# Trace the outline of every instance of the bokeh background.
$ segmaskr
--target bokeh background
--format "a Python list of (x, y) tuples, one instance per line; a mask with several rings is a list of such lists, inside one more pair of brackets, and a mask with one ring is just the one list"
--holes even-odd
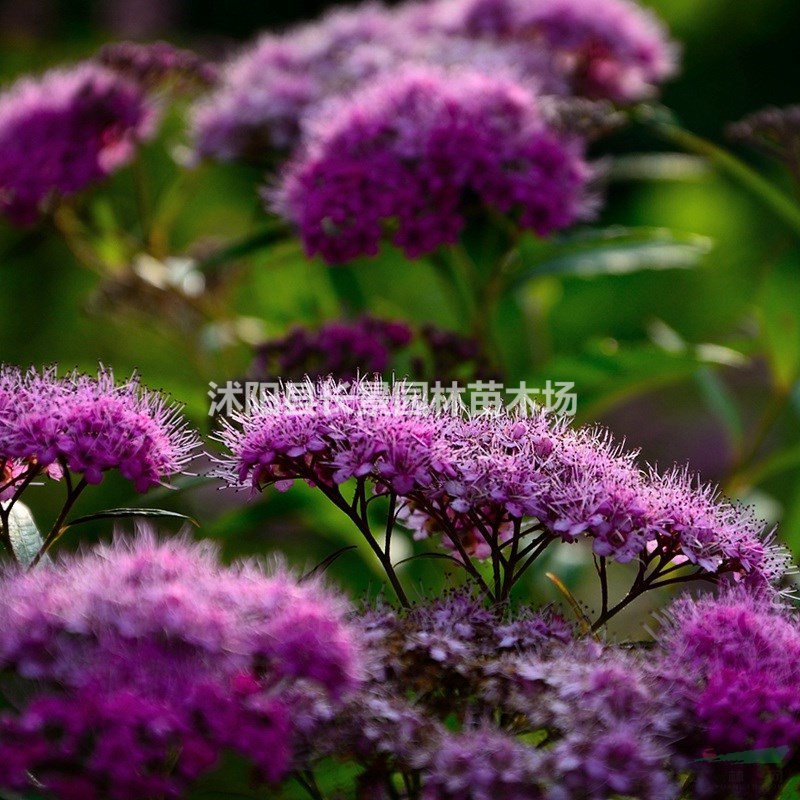
[[(666, 153), (671, 146), (643, 129), (632, 126), (597, 144), (597, 156), (610, 158), (612, 180), (600, 223), (665, 227), (711, 237), (715, 246), (699, 268), (540, 281), (527, 300), (542, 310), (542, 327), (515, 361), (517, 374), (576, 381), (581, 421), (601, 420), (653, 463), (689, 462), (704, 478), (722, 483), (729, 492), (757, 505), (766, 519), (781, 522), (781, 537), (800, 558), (800, 434), (796, 423), (800, 397), (792, 385), (775, 394), (774, 355), (764, 344), (766, 333), (800, 352), (800, 331), (791, 307), (800, 315), (800, 264), (792, 263), (791, 239), (783, 225), (739, 185), (693, 158), (641, 162), (634, 154)], [(209, 330), (208, 347), (200, 356), (185, 344), (179, 326), (159, 326), (150, 315), (133, 311), (112, 292), (98, 292), (97, 276), (79, 268), (67, 247), (46, 231), (21, 232), (0, 226), (0, 361), (95, 369), (100, 361), (124, 376), (137, 369), (147, 385), (165, 388), (181, 401), (200, 430), (209, 430), (207, 384), (243, 375), (251, 355), (245, 346), (223, 347)], [(659, 0), (651, 3), (683, 46), (682, 73), (666, 87), (662, 99), (686, 128), (724, 144), (724, 125), (758, 108), (798, 102), (800, 6), (795, 0)], [(223, 3), (206, 0), (0, 0), (0, 79), (4, 83), (23, 73), (91, 55), (102, 43), (123, 39), (163, 39), (221, 58), (265, 28), (279, 28), (316, 15), (326, 4), (309, 0), (227, 0)], [(187, 511), (202, 521), (201, 534), (220, 539), (228, 555), (281, 550), (300, 563), (312, 563), (354, 539), (346, 524), (306, 489), (249, 503), (202, 482), (178, 492), (135, 498), (124, 482), (108, 478), (101, 489), (84, 497), (79, 512), (142, 502)], [(262, 214), (254, 188), (260, 177), (244, 167), (205, 165), (193, 184), (174, 189), (177, 169), (171, 157), (186, 141), (179, 122), (171, 121), (166, 133), (144, 153), (153, 193), (173, 191), (177, 218), (170, 245), (176, 254), (199, 240), (213, 244), (242, 235), (258, 225)], [(254, 323), (254, 337), (280, 334), (298, 322), (314, 322), (335, 312), (327, 267), (294, 256), (261, 268), (257, 256), (242, 272), (227, 300)], [(361, 268), (356, 277), (376, 313), (459, 329), (461, 322), (423, 270), (387, 261)], [(356, 591), (379, 584), (379, 574), (366, 556), (349, 554), (331, 567), (333, 576)], [(107, 203), (123, 219), (134, 203), (131, 173), (123, 170), (107, 188)], [(751, 152), (731, 145), (743, 158), (792, 192), (790, 181), (777, 166)], [(35, 513), (53, 514), (58, 487), (44, 487), (32, 503)], [(559, 571), (580, 585), (581, 562), (560, 555)], [(710, 343), (719, 348), (702, 365), (679, 354)], [(746, 469), (773, 451), (783, 457), (756, 475)], [(423, 584), (437, 579), (422, 565), (414, 578)], [(781, 284), (771, 281), (780, 262)], [(90, 535), (108, 533), (100, 525)]]

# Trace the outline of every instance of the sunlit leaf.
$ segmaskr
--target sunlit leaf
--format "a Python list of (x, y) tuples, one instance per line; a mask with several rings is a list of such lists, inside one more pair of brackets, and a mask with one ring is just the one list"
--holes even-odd
[[(8, 516), (8, 535), (16, 562), (24, 566), (30, 565), (43, 545), (44, 540), (37, 527), (29, 508), (17, 500), (12, 507)], [(49, 560), (46, 555), (40, 561)]]
[(616, 227), (580, 232), (553, 238), (544, 244), (526, 235), (521, 242), (518, 257), (521, 267), (514, 279), (514, 286), (544, 275), (563, 275), (586, 277), (601, 275), (620, 275), (646, 270), (687, 269), (698, 266), (711, 250), (714, 243), (708, 237), (658, 228), (628, 228)]

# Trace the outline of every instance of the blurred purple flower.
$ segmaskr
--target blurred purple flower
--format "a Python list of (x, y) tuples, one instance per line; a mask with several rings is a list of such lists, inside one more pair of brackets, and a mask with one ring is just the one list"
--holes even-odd
[(545, 122), (535, 95), (520, 83), (467, 70), (412, 67), (374, 81), (345, 100), (324, 106), (308, 126), (305, 147), (287, 166), (278, 189), (271, 194), (274, 207), (296, 225), (309, 254), (320, 253), (329, 264), (343, 263), (360, 256), (375, 256), (383, 239), (389, 239), (413, 259), (458, 239), (473, 203), (511, 216), (520, 227), (544, 236), (591, 216), (596, 201), (588, 186), (593, 173), (583, 156), (583, 141), (576, 137), (555, 134)]
[(18, 710), (0, 714), (0, 787), (21, 791), (41, 784), (60, 798), (107, 798), (135, 800), (143, 796), (183, 797), (191, 782), (215, 765), (223, 749), (230, 748), (249, 759), (262, 779), (273, 783), (285, 776), (291, 756), (295, 705), (302, 709), (304, 696), (323, 696), (331, 707), (359, 684), (362, 666), (356, 639), (343, 623), (344, 603), (315, 582), (301, 584), (281, 569), (268, 576), (256, 564), (220, 567), (215, 549), (178, 539), (159, 544), (152, 534), (141, 534), (130, 545), (120, 542), (28, 572), (8, 568), (0, 578), (4, 600), (0, 615), (0, 670), (30, 682)]
[(0, 94), (0, 212), (16, 225), (30, 225), (48, 210), (54, 199), (72, 195), (101, 180), (127, 163), (135, 156), (137, 146), (153, 132), (157, 114), (139, 87), (102, 66), (86, 62), (70, 68), (52, 70), (37, 78), (23, 77)]

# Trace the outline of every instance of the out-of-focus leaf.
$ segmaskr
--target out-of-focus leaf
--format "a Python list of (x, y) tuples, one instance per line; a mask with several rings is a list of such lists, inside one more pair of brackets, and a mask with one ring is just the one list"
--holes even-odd
[(713, 245), (710, 237), (658, 228), (628, 228), (617, 226), (600, 230), (582, 231), (557, 237), (544, 244), (529, 236), (522, 237), (518, 258), (522, 266), (513, 280), (513, 286), (544, 275), (564, 275), (585, 277), (626, 274), (646, 270), (685, 269), (696, 267), (711, 250)]
[(723, 424), (731, 444), (737, 450), (741, 449), (744, 438), (744, 428), (739, 409), (729, 389), (713, 369), (706, 367), (702, 367), (696, 371), (695, 378), (705, 402), (708, 407)]
[(64, 527), (64, 529), (89, 522), (106, 519), (113, 519), (137, 517), (150, 518), (175, 518), (190, 522), (194, 526), (199, 527), (199, 522), (193, 518), (181, 513), (161, 509), (147, 508), (115, 508), (92, 513), (75, 519), (68, 522)]
[(689, 378), (702, 366), (720, 365), (720, 359), (706, 357), (699, 347), (690, 347), (680, 352), (670, 352), (654, 345), (645, 345), (611, 348), (600, 342), (578, 356), (557, 356), (546, 365), (546, 374), (534, 377), (541, 382), (546, 379), (556, 382), (574, 382), (578, 398), (578, 422), (590, 422), (615, 405), (645, 392)]
[(230, 262), (238, 260), (273, 245), (286, 239), (288, 234), (287, 229), (283, 223), (276, 221), (267, 227), (238, 241), (234, 242), (215, 253), (197, 262), (195, 267), (200, 271), (210, 270)]
[(800, 260), (795, 253), (775, 263), (764, 284), (760, 306), (764, 344), (766, 349), (772, 374), (777, 385), (787, 392), (800, 375), (800, 307), (797, 302), (800, 297)]
[[(17, 500), (12, 507), (8, 516), (8, 534), (14, 556), (17, 562), (23, 566), (29, 566), (43, 545), (43, 539), (28, 507)], [(46, 555), (40, 561), (49, 560)]]
[(612, 161), (608, 176), (611, 181), (691, 181), (706, 177), (711, 171), (707, 160), (702, 157), (679, 153), (661, 152), (663, 153), (640, 153), (616, 156)]

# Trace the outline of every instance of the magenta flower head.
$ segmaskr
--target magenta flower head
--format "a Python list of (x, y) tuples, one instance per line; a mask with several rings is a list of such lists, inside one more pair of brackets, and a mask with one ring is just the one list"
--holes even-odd
[(414, 66), (377, 79), (345, 99), (324, 107), (308, 125), (306, 147), (289, 164), (273, 199), (275, 208), (296, 225), (309, 254), (320, 253), (328, 263), (342, 263), (360, 256), (374, 256), (385, 238), (414, 258), (456, 241), (466, 224), (468, 211), (472, 203), (509, 215), (522, 228), (544, 236), (590, 216), (593, 204), (588, 185), (593, 173), (584, 158), (582, 140), (557, 134), (546, 125), (534, 92), (509, 78), (491, 77), (472, 70)]
[(549, 542), (589, 540), (595, 555), (624, 563), (638, 559), (647, 570), (643, 586), (660, 586), (660, 578), (675, 582), (676, 570), (683, 570), (682, 580), (724, 575), (765, 590), (779, 581), (788, 569), (788, 556), (775, 545), (751, 509), (726, 500), (683, 470), (647, 473), (637, 465), (635, 452), (625, 451), (603, 428), (570, 429), (565, 419), (535, 408), (526, 414), (503, 408), (472, 414), (449, 413), (437, 398), (423, 399), (401, 382), (391, 387), (379, 382), (362, 380), (349, 384), (330, 380), (287, 385), (280, 391), (268, 394), (254, 408), (225, 423), (220, 438), (230, 453), (222, 458), (218, 475), (235, 487), (259, 490), (273, 484), (284, 490), (299, 478), (334, 496), (349, 479), (371, 484), (375, 492), (396, 496), (396, 518), (419, 538), (437, 537), (459, 557), (494, 558), (515, 539), (534, 536), (543, 549)]
[(394, 62), (394, 53), (403, 40), (386, 9), (375, 2), (350, 9), (336, 9), (315, 22), (294, 28), (281, 35), (266, 34), (223, 66), (218, 87), (198, 102), (193, 111), (191, 127), (198, 155), (225, 161), (241, 158), (263, 160), (276, 152), (284, 152), (295, 145), (299, 137), (302, 119), (308, 108), (327, 96), (346, 91)]
[(127, 163), (134, 157), (138, 144), (153, 132), (156, 112), (139, 87), (102, 66), (87, 61), (72, 68), (53, 70), (38, 78), (23, 77), (0, 94), (0, 212), (14, 224), (25, 225), (34, 223), (57, 197), (72, 195), (101, 180)]
[(572, 94), (593, 98), (604, 98), (623, 103), (640, 101), (653, 94), (658, 85), (673, 75), (677, 68), (678, 50), (655, 15), (630, 0), (595, 0), (589, 3), (578, 0), (440, 0), (432, 4), (411, 4), (405, 14), (411, 27), (426, 35), (438, 32), (450, 35), (491, 41), (503, 45), (525, 44), (529, 49), (540, 49), (549, 54), (549, 59), (569, 82)]
[(138, 800), (142, 797), (184, 797), (193, 780), (216, 765), (223, 750), (230, 749), (249, 760), (262, 780), (275, 783), (287, 773), (292, 755), (295, 720), (302, 709), (307, 730), (315, 703), (326, 715), (359, 684), (362, 668), (359, 647), (344, 621), (347, 605), (316, 582), (299, 583), (282, 568), (266, 572), (254, 563), (223, 568), (213, 547), (179, 538), (162, 544), (151, 533), (141, 533), (132, 543), (119, 542), (27, 572), (8, 568), (0, 577), (4, 601), (0, 610), (0, 672), (26, 688), (10, 710), (0, 712), (0, 787), (10, 792), (42, 787), (60, 798)]
[(738, 587), (724, 592), (719, 596), (682, 597), (668, 610), (661, 640), (664, 651), (659, 668), (676, 687), (689, 729), (695, 731), (687, 743), (697, 759), (707, 747), (720, 754), (787, 747), (795, 758), (800, 750), (800, 627), (796, 613), (763, 592), (757, 594)]
[(21, 371), (12, 367), (5, 367), (0, 378), (0, 456), (40, 467), (56, 466), (81, 475), (87, 483), (100, 483), (106, 470), (117, 469), (141, 493), (185, 469), (200, 440), (181, 417), (179, 408), (170, 404), (162, 394), (142, 388), (137, 375), (118, 386), (111, 371), (103, 368), (96, 377), (75, 373), (59, 377), (54, 369)]

